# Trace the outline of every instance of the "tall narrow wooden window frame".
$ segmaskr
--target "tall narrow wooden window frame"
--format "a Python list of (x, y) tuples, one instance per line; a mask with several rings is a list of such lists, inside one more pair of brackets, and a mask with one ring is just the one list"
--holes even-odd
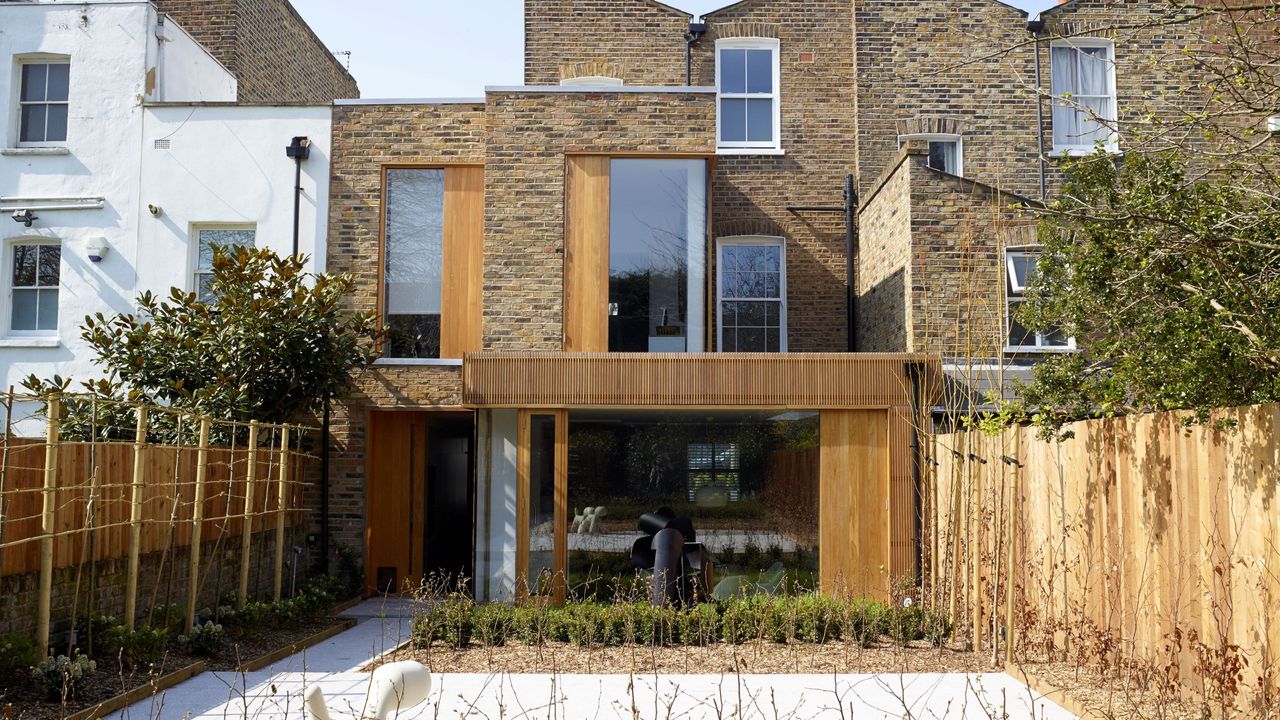
[(530, 601), (531, 580), (529, 576), (531, 547), (530, 524), (532, 501), (532, 418), (539, 416), (552, 416), (555, 423), (554, 455), (553, 584), (551, 600), (555, 605), (565, 604), (567, 597), (568, 548), (568, 411), (563, 409), (543, 410), (522, 409), (518, 411), (517, 428), (517, 477), (515, 598), (518, 604)]

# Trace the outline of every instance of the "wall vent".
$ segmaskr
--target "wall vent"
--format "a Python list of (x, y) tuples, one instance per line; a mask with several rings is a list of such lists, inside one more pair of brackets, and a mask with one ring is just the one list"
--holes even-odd
[(171, 139), (158, 139), (154, 141), (154, 149), (161, 150), (167, 150), (171, 148)]

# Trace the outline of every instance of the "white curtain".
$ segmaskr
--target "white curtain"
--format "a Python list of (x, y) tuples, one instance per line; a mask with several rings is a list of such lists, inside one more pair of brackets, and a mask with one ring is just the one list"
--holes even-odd
[(1111, 55), (1106, 47), (1082, 47), (1063, 46), (1051, 48), (1051, 74), (1052, 92), (1056, 98), (1053, 109), (1054, 146), (1091, 146), (1098, 141), (1107, 142), (1111, 136), (1114, 119), (1114, 90), (1111, 86)]

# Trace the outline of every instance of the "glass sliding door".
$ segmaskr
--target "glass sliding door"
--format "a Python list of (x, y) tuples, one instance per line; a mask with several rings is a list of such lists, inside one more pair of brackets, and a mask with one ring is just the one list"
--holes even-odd
[(705, 160), (667, 159), (612, 159), (610, 169), (609, 352), (700, 352), (704, 351), (707, 211), (707, 165)]

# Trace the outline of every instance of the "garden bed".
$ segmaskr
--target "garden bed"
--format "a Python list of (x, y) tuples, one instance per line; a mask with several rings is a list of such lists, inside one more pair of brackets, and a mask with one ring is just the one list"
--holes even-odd
[[(223, 609), (227, 630), (217, 630), (219, 642), (203, 646), (182, 640), (176, 632), (155, 631), (142, 625), (129, 641), (115, 643), (113, 650), (93, 654), (94, 668), (64, 701), (50, 700), (43, 685), (33, 679), (30, 669), (12, 669), (0, 675), (0, 716), (8, 720), (61, 720), (65, 718), (97, 716), (92, 710), (101, 706), (102, 714), (118, 708), (117, 698), (143, 691), (143, 698), (206, 670), (239, 672), (251, 670), (311, 642), (324, 639), (353, 624), (353, 619), (328, 616), (335, 603), (331, 590), (317, 585), (293, 600), (276, 603), (249, 603), (248, 612)], [(110, 617), (93, 621), (104, 628), (100, 637), (120, 636), (121, 626), (110, 624)], [(128, 662), (130, 652), (141, 658)], [(66, 648), (54, 648), (58, 653), (66, 653)]]

